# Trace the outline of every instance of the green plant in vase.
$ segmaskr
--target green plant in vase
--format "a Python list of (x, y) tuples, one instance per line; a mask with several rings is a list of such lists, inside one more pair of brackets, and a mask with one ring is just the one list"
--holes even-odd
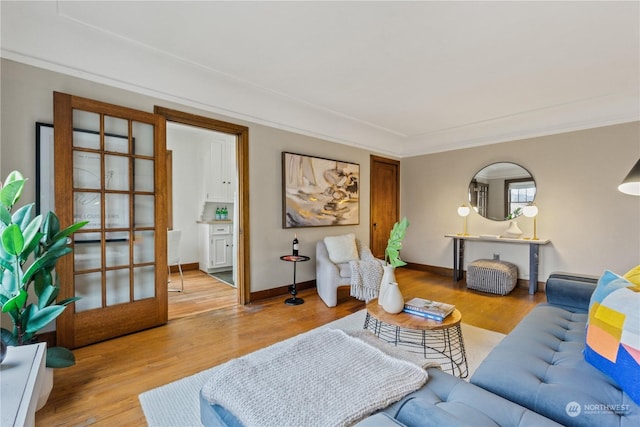
[[(63, 312), (67, 305), (79, 299), (74, 297), (57, 302), (59, 289), (55, 267), (59, 258), (72, 252), (69, 242), (69, 237), (88, 222), (79, 222), (61, 230), (58, 217), (52, 212), (35, 216), (35, 204), (28, 204), (19, 208), (12, 212), (22, 193), (26, 180), (20, 172), (14, 171), (9, 174), (0, 190), (0, 304), (2, 311), (10, 316), (13, 323), (13, 330), (0, 328), (1, 337), (5, 344), (15, 346), (36, 343), (36, 333), (55, 319)], [(74, 354), (69, 350), (61, 347), (47, 348), (47, 366), (54, 368), (72, 366), (75, 362)]]
[(385, 264), (389, 264), (395, 267), (403, 266), (407, 263), (400, 259), (399, 253), (402, 248), (402, 241), (406, 234), (406, 230), (409, 225), (409, 222), (405, 216), (400, 222), (396, 222), (391, 231), (387, 246), (385, 250)]
[(385, 250), (385, 264), (383, 267), (383, 273), (379, 290), (378, 302), (384, 309), (388, 311), (385, 306), (392, 287), (396, 286), (394, 291), (398, 292), (394, 271), (396, 267), (405, 266), (406, 262), (402, 261), (400, 257), (400, 251), (402, 248), (402, 241), (406, 234), (406, 230), (410, 223), (405, 216), (401, 221), (395, 223), (390, 233), (387, 246)]

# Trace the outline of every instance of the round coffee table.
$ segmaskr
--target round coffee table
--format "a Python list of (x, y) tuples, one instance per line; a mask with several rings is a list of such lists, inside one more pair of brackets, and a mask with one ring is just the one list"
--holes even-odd
[(440, 362), (443, 370), (447, 370), (454, 375), (465, 379), (468, 375), (468, 366), (461, 328), (462, 315), (457, 308), (441, 322), (403, 312), (396, 314), (387, 313), (378, 303), (377, 298), (366, 304), (367, 313), (365, 318), (364, 329), (370, 330), (377, 336), (387, 342), (408, 347), (414, 352), (421, 352), (426, 359)]

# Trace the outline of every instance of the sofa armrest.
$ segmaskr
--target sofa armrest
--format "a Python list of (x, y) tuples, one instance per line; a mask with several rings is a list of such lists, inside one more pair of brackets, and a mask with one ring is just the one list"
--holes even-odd
[(587, 312), (592, 294), (596, 287), (598, 280), (597, 276), (579, 275), (567, 273), (556, 272), (551, 274), (547, 280), (545, 291), (548, 303), (555, 306), (561, 307), (573, 312)]

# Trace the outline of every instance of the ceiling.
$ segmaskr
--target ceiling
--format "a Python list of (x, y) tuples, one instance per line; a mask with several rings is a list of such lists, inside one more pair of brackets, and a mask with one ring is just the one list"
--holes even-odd
[[(431, 2), (328, 2), (107, 2), (89, 1), (39, 3), (2, 1), (2, 57), (157, 96), (234, 117), (401, 157), (417, 155), (638, 120), (640, 115), (640, 2)], [(61, 43), (43, 43), (44, 38)], [(178, 82), (176, 75), (187, 78)]]

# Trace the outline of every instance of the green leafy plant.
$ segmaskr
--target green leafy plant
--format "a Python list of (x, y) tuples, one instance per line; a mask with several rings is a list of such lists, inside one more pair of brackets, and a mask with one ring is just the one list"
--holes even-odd
[(407, 264), (400, 259), (399, 253), (402, 248), (402, 241), (406, 234), (406, 230), (409, 225), (409, 222), (405, 216), (401, 221), (395, 223), (390, 233), (390, 237), (385, 251), (385, 263), (388, 263), (395, 267), (403, 266)]
[[(69, 304), (80, 298), (74, 297), (60, 301), (56, 301), (60, 289), (55, 271), (55, 267), (59, 258), (71, 252), (68, 240), (73, 233), (88, 223), (80, 222), (61, 230), (58, 217), (52, 212), (35, 216), (35, 204), (29, 204), (21, 207), (12, 213), (14, 206), (20, 199), (26, 180), (19, 171), (14, 171), (9, 174), (0, 190), (0, 304), (3, 313), (7, 313), (13, 321), (13, 331), (1, 327), (1, 338), (7, 345), (18, 346), (37, 342), (36, 333), (59, 316)], [(60, 346), (47, 349), (47, 367), (63, 367), (72, 366), (75, 362), (74, 354), (69, 350)], [(34, 291), (31, 299), (37, 302), (30, 302), (30, 290)]]
[(518, 217), (522, 214), (522, 208), (520, 207), (518, 207), (505, 218), (506, 220), (510, 220), (514, 219)]

